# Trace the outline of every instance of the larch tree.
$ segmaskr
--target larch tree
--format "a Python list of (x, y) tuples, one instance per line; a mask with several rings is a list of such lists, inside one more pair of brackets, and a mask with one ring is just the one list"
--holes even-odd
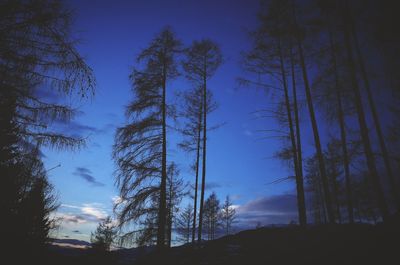
[(40, 148), (44, 146), (57, 150), (78, 148), (84, 145), (84, 139), (61, 132), (54, 126), (56, 122), (69, 123), (78, 112), (71, 103), (94, 95), (95, 80), (92, 70), (86, 63), (76, 48), (76, 41), (71, 38), (71, 29), (72, 13), (61, 1), (45, 0), (36, 1), (1, 1), (0, 6), (0, 113), (0, 173), (3, 183), (0, 192), (0, 208), (7, 218), (2, 218), (0, 225), (10, 231), (19, 231), (17, 235), (6, 232), (4, 240), (10, 246), (22, 239), (37, 247), (45, 245), (52, 223), (49, 215), (56, 207), (54, 195), (41, 160)]
[(212, 192), (205, 202), (204, 207), (204, 219), (203, 219), (205, 231), (204, 231), (207, 235), (208, 236), (208, 240), (214, 240), (215, 238), (218, 227), (220, 227), (221, 223), (221, 214), (220, 209), (221, 211), (220, 201), (219, 201), (215, 192)]
[(236, 211), (228, 194), (222, 206), (221, 211), (221, 224), (225, 231), (225, 234), (228, 235), (230, 233), (233, 223), (235, 220)]
[[(285, 161), (289, 161), (294, 169), (294, 177), (296, 181), (297, 198), (299, 222), (301, 226), (306, 224), (306, 208), (304, 191), (300, 131), (296, 81), (295, 72), (295, 61), (292, 47), (291, 32), (291, 25), (286, 18), (287, 14), (287, 2), (271, 1), (267, 13), (261, 12), (259, 16), (260, 25), (257, 31), (252, 32), (253, 44), (252, 50), (245, 54), (244, 59), (244, 65), (246, 70), (253, 73), (266, 76), (270, 79), (264, 83), (241, 80), (243, 84), (255, 84), (264, 88), (268, 91), (273, 90), (273, 93), (279, 94), (282, 98), (276, 108), (261, 111), (272, 115), (277, 119), (280, 127), (279, 130), (272, 130), (268, 129), (263, 131), (278, 133), (280, 138), (284, 140), (285, 147), (275, 155)], [(291, 74), (292, 96), (290, 94), (288, 78)]]
[(181, 242), (185, 244), (189, 243), (192, 235), (192, 224), (194, 216), (193, 206), (189, 203), (184, 209), (180, 211), (180, 213), (176, 219), (175, 222), (176, 230), (179, 236), (178, 239)]
[(194, 81), (201, 89), (202, 105), (203, 108), (202, 113), (203, 114), (202, 121), (202, 152), (202, 179), (200, 203), (198, 237), (198, 241), (201, 242), (204, 200), (204, 196), (206, 176), (207, 132), (207, 115), (210, 109), (208, 104), (210, 92), (207, 85), (208, 80), (212, 77), (222, 62), (222, 57), (221, 52), (217, 44), (210, 40), (206, 39), (199, 41), (194, 41), (190, 47), (185, 52), (186, 57), (183, 63), (183, 66), (187, 77)]
[(168, 82), (177, 77), (177, 70), (176, 57), (180, 50), (180, 42), (175, 36), (171, 29), (167, 28), (159, 33), (150, 43), (148, 47), (141, 52), (137, 58), (138, 63), (142, 66), (141, 70), (135, 68), (130, 76), (135, 98), (127, 107), (126, 112), (128, 123), (124, 126), (117, 129), (113, 153), (118, 168), (116, 179), (116, 183), (120, 191), (120, 195), (124, 204), (120, 204), (119, 219), (121, 225), (134, 222), (143, 221), (150, 212), (148, 206), (155, 196), (158, 198), (157, 209), (157, 245), (159, 250), (163, 249), (166, 243), (167, 214), (167, 120), (169, 109), (166, 98)]

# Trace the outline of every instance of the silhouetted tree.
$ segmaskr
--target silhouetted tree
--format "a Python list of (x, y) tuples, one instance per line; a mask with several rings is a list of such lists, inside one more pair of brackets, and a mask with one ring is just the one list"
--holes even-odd
[(207, 82), (214, 74), (221, 63), (222, 59), (222, 56), (218, 45), (208, 39), (200, 41), (196, 41), (186, 50), (186, 58), (183, 64), (183, 66), (187, 76), (201, 87), (203, 108), (202, 112), (203, 116), (203, 143), (202, 147), (203, 151), (202, 164), (202, 180), (200, 204), (199, 219), (198, 238), (199, 242), (201, 241), (203, 213), (204, 196), (206, 172), (206, 158), (207, 136), (207, 115), (209, 111), (208, 100), (210, 96), (210, 91), (208, 91)]
[(362, 96), (357, 79), (356, 64), (354, 57), (354, 52), (351, 43), (351, 31), (352, 19), (348, 5), (343, 5), (343, 10), (344, 39), (347, 61), (351, 79), (351, 86), (354, 97), (358, 120), (360, 128), (360, 133), (363, 145), (367, 165), (369, 170), (372, 183), (381, 214), (382, 217), (385, 221), (389, 215), (389, 211), (380, 180), (373, 152), (366, 119), (365, 112), (362, 101)]
[(176, 230), (179, 236), (178, 239), (181, 242), (185, 244), (190, 242), (190, 240), (192, 233), (192, 224), (194, 216), (193, 208), (191, 204), (188, 204), (180, 213), (178, 217), (175, 222), (176, 228)]
[(221, 213), (221, 224), (224, 230), (225, 230), (225, 234), (228, 235), (232, 227), (232, 225), (235, 220), (235, 216), (236, 212), (235, 208), (233, 208), (233, 205), (230, 199), (229, 195), (227, 195), (225, 200), (223, 206), (222, 204)]
[(168, 171), (167, 172), (168, 176), (167, 183), (167, 207), (168, 211), (167, 216), (167, 229), (166, 233), (167, 245), (169, 247), (171, 246), (172, 236), (172, 227), (176, 216), (175, 216), (179, 209), (178, 207), (183, 197), (187, 194), (186, 190), (186, 186), (181, 178), (179, 178), (179, 171), (175, 163), (171, 163), (168, 167)]
[(214, 240), (218, 227), (222, 224), (220, 223), (221, 219), (221, 215), (220, 210), (221, 210), (220, 203), (214, 191), (207, 199), (205, 202), (204, 207), (204, 218), (203, 220), (206, 234), (208, 235), (208, 240)]
[(105, 251), (110, 251), (111, 247), (114, 242), (115, 238), (116, 240), (117, 233), (116, 229), (110, 216), (107, 216), (104, 220), (99, 223), (94, 234), (92, 231), (90, 242), (91, 240), (92, 248), (100, 252)]
[[(119, 218), (121, 225), (137, 221), (147, 215), (149, 202), (155, 194), (159, 199), (157, 220), (157, 246), (161, 249), (166, 244), (167, 212), (167, 119), (168, 106), (166, 98), (167, 82), (178, 76), (175, 60), (176, 55), (179, 51), (180, 44), (171, 29), (165, 28), (151, 42), (149, 46), (140, 53), (137, 59), (144, 66), (143, 70), (134, 69), (130, 77), (132, 81), (135, 98), (128, 106), (126, 112), (129, 123), (123, 127), (117, 129), (116, 138), (114, 146), (114, 158), (118, 166), (117, 185), (120, 190), (120, 196), (125, 202), (119, 214)], [(153, 179), (158, 179), (160, 183), (154, 183)]]
[(184, 102), (184, 108), (183, 106), (182, 116), (186, 118), (186, 122), (184, 127), (181, 131), (185, 139), (178, 145), (187, 152), (196, 152), (196, 156), (194, 164), (195, 177), (194, 192), (194, 200), (192, 232), (192, 242), (195, 242), (196, 222), (197, 209), (198, 193), (198, 182), (199, 172), (201, 145), (202, 122), (203, 114), (202, 116), (203, 106), (203, 98), (201, 94), (202, 90), (198, 87), (188, 91), (183, 94)]
[[(283, 130), (264, 130), (268, 132), (272, 131), (280, 134), (280, 138), (284, 140), (285, 147), (281, 151), (277, 153), (277, 157), (284, 160), (291, 160), (291, 164), (294, 168), (296, 183), (299, 219), (299, 224), (306, 225), (306, 210), (304, 192), (300, 130), (295, 73), (295, 64), (294, 55), (292, 47), (292, 41), (289, 34), (291, 29), (291, 24), (285, 23), (292, 20), (285, 17), (285, 11), (287, 17), (287, 1), (270, 1), (266, 12), (259, 13), (260, 28), (251, 34), (254, 43), (251, 51), (246, 54), (244, 60), (246, 70), (258, 74), (266, 75), (271, 77), (268, 84), (257, 82), (255, 84), (268, 90), (272, 89), (283, 92), (283, 100), (278, 105), (277, 110), (266, 110), (278, 119), (279, 125), (283, 127)], [(292, 79), (292, 85), (293, 101), (291, 100), (289, 92), (288, 75), (291, 71)], [(254, 82), (247, 80), (239, 80), (245, 84), (254, 84)], [(290, 71), (286, 65), (288, 60), (289, 57)], [(289, 129), (289, 133), (281, 132), (287, 128)], [(270, 83), (278, 83), (277, 87)], [(285, 143), (289, 139), (289, 144)]]
[(0, 197), (0, 209), (7, 217), (2, 220), (0, 226), (16, 232), (5, 233), (2, 241), (7, 243), (4, 249), (6, 253), (13, 253), (6, 250), (15, 250), (21, 242), (25, 248), (35, 255), (41, 255), (49, 236), (49, 232), (55, 225), (50, 215), (57, 207), (56, 198), (53, 192), (52, 185), (48, 182), (45, 169), (40, 159), (40, 147), (44, 145), (58, 150), (66, 148), (76, 148), (84, 145), (84, 140), (59, 131), (52, 126), (56, 121), (67, 123), (75, 116), (76, 111), (66, 97), (73, 100), (91, 96), (94, 92), (95, 80), (91, 69), (85, 62), (75, 48), (76, 41), (72, 40), (70, 34), (70, 25), (72, 13), (60, 1), (44, 0), (35, 1), (0, 1), (0, 80), (0, 174), (2, 178)]

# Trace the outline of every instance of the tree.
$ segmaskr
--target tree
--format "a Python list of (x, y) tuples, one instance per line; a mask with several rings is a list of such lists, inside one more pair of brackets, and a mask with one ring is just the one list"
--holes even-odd
[(210, 91), (208, 91), (207, 82), (215, 73), (222, 61), (222, 56), (218, 45), (210, 40), (206, 39), (201, 41), (196, 41), (186, 50), (186, 58), (183, 64), (183, 66), (187, 76), (201, 87), (202, 93), (203, 111), (202, 109), (203, 119), (202, 123), (203, 125), (203, 141), (202, 146), (203, 150), (202, 165), (202, 180), (200, 204), (199, 219), (198, 241), (201, 242), (204, 200), (204, 196), (206, 176), (206, 158), (207, 136), (207, 115), (209, 111), (208, 101), (209, 99)]
[(347, 61), (350, 73), (351, 79), (351, 86), (355, 101), (355, 105), (357, 113), (358, 122), (360, 127), (360, 132), (365, 154), (367, 164), (370, 174), (376, 197), (383, 220), (386, 220), (389, 215), (389, 211), (384, 194), (380, 181), (375, 159), (373, 153), (372, 147), (367, 124), (365, 112), (362, 101), (362, 96), (357, 79), (356, 66), (352, 46), (350, 41), (351, 33), (351, 25), (352, 25), (350, 12), (348, 6), (343, 6), (343, 21), (345, 26), (344, 29), (344, 39)]
[(188, 204), (180, 213), (178, 217), (175, 222), (176, 227), (178, 235), (179, 235), (178, 240), (183, 243), (186, 244), (190, 242), (190, 238), (192, 234), (192, 224), (194, 216), (193, 208), (191, 204)]
[(185, 191), (186, 187), (183, 182), (183, 181), (179, 176), (179, 171), (175, 163), (171, 163), (168, 167), (168, 171), (167, 190), (168, 191), (167, 196), (167, 207), (168, 211), (167, 216), (167, 229), (166, 233), (167, 245), (169, 247), (171, 246), (172, 238), (172, 227), (175, 219), (175, 215), (179, 210), (178, 206), (185, 195), (188, 193)]
[[(95, 80), (91, 69), (85, 62), (76, 50), (74, 41), (70, 39), (70, 30), (71, 12), (64, 7), (60, 2), (49, 0), (40, 0), (36, 1), (2, 1), (0, 7), (2, 11), (0, 33), (0, 75), (2, 82), (0, 88), (0, 107), (2, 111), (14, 113), (10, 116), (19, 128), (18, 133), (21, 141), (32, 144), (37, 143), (60, 149), (67, 147), (78, 147), (84, 144), (84, 140), (52, 130), (51, 122), (56, 120), (66, 122), (70, 121), (76, 115), (76, 110), (59, 100), (51, 100), (49, 96), (55, 97), (76, 96), (80, 98), (86, 97), (94, 93)], [(2, 121), (7, 123), (7, 119)]]
[(220, 203), (214, 191), (207, 199), (205, 202), (204, 207), (204, 218), (203, 220), (206, 234), (208, 235), (208, 240), (214, 240), (215, 238), (216, 232), (220, 224), (221, 217), (220, 212)]
[[(251, 34), (253, 41), (253, 45), (252, 50), (245, 54), (244, 61), (245, 69), (250, 72), (260, 75), (265, 75), (270, 77), (267, 84), (245, 80), (239, 80), (244, 84), (255, 84), (268, 90), (273, 89), (283, 93), (282, 100), (277, 105), (277, 109), (262, 111), (270, 113), (277, 118), (282, 130), (264, 130), (268, 132), (272, 131), (281, 134), (279, 137), (284, 140), (285, 147), (281, 151), (277, 153), (277, 157), (290, 162), (294, 169), (294, 173), (296, 181), (299, 223), (302, 225), (306, 225), (306, 209), (304, 192), (301, 143), (300, 138), (300, 130), (295, 73), (295, 64), (294, 55), (292, 47), (292, 37), (290, 34), (292, 29), (291, 20), (288, 16), (287, 9), (287, 1), (271, 1), (269, 5), (266, 13), (260, 12), (259, 16), (260, 24), (259, 28)], [(287, 80), (289, 71), (291, 72), (292, 78), (292, 83), (293, 103), (290, 97), (289, 85)], [(287, 57), (289, 57), (290, 70), (288, 70), (287, 63)], [(275, 81), (279, 84), (276, 86), (270, 83)], [(284, 132), (288, 128), (288, 133)]]
[(116, 239), (117, 233), (116, 229), (110, 216), (107, 216), (104, 220), (99, 223), (96, 229), (96, 231), (91, 233), (91, 240), (92, 248), (98, 251), (110, 251), (112, 245), (115, 239)]
[(299, 26), (296, 16), (297, 16), (294, 1), (292, 1), (292, 11), (293, 26), (295, 30), (294, 34), (298, 52), (299, 58), (300, 66), (302, 70), (303, 81), (306, 95), (306, 99), (309, 112), (310, 119), (312, 127), (314, 140), (320, 173), (326, 206), (327, 210), (327, 214), (329, 223), (334, 223), (334, 217), (332, 205), (330, 192), (328, 186), (328, 182), (323, 154), (317, 121), (316, 119), (313, 101), (308, 75), (303, 48), (303, 41), (301, 31), (302, 30)]
[[(178, 145), (186, 152), (195, 152), (195, 159), (193, 167), (195, 172), (194, 195), (194, 215), (192, 229), (192, 242), (195, 242), (197, 206), (198, 196), (198, 180), (200, 168), (200, 157), (202, 150), (202, 134), (203, 128), (202, 124), (203, 120), (203, 99), (202, 95), (203, 91), (196, 81), (192, 80), (195, 83), (193, 88), (182, 93), (183, 103), (182, 109), (180, 114), (185, 120), (183, 128), (179, 129), (184, 138)], [(212, 94), (208, 91), (207, 110), (208, 114), (212, 112), (217, 108), (217, 104), (212, 99)], [(191, 80), (191, 75), (188, 75), (188, 79)], [(212, 127), (207, 130), (213, 129)]]
[(229, 195), (227, 195), (221, 210), (221, 223), (225, 231), (225, 234), (228, 235), (232, 226), (233, 222), (235, 221), (235, 217), (236, 211), (230, 199)]
[[(140, 53), (137, 59), (144, 66), (143, 70), (134, 69), (130, 77), (133, 84), (133, 90), (136, 98), (127, 106), (126, 115), (130, 123), (117, 129), (114, 146), (113, 155), (118, 167), (117, 184), (120, 190), (120, 196), (125, 202), (118, 216), (122, 226), (128, 223), (143, 221), (150, 212), (149, 206), (151, 201), (155, 196), (160, 200), (156, 206), (158, 210), (157, 217), (157, 245), (160, 250), (166, 245), (167, 212), (167, 113), (168, 107), (166, 99), (167, 83), (178, 75), (175, 59), (176, 55), (179, 51), (180, 44), (171, 29), (165, 28), (151, 42), (149, 46)], [(155, 185), (154, 179), (159, 180)]]
[(77, 148), (83, 146), (84, 140), (58, 131), (53, 125), (55, 121), (68, 123), (78, 113), (69, 102), (67, 105), (66, 97), (76, 101), (94, 94), (95, 80), (91, 69), (76, 50), (76, 41), (71, 39), (70, 28), (72, 13), (61, 2), (50, 0), (38, 0), (36, 1), (0, 1), (0, 80), (0, 173), (3, 182), (0, 194), (0, 208), (7, 218), (2, 218), (1, 226), (17, 233), (6, 233), (3, 242), (7, 242), (6, 249), (14, 250), (16, 245), (21, 243), (35, 255), (40, 255), (49, 237), (49, 232), (54, 226), (54, 220), (49, 216), (57, 207), (56, 198), (41, 160), (40, 147), (45, 146), (59, 150), (66, 148)]

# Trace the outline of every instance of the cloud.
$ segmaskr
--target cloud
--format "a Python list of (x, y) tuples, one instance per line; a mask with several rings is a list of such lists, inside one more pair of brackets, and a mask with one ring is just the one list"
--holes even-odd
[(57, 213), (56, 216), (57, 218), (61, 219), (62, 222), (70, 223), (75, 224), (82, 224), (87, 223), (87, 221), (83, 216), (67, 213)]
[(245, 133), (243, 134), (249, 137), (253, 136), (253, 132), (248, 129), (245, 129), (243, 133)]
[(84, 167), (77, 167), (73, 173), (75, 175), (79, 176), (85, 180), (90, 183), (94, 186), (105, 186), (105, 184), (98, 181), (96, 179), (92, 174), (91, 170), (88, 169)]
[(74, 230), (71, 232), (80, 234), (81, 232), (78, 230)]
[[(216, 182), (206, 182), (205, 186), (205, 190), (211, 190), (222, 187), (222, 185)], [(198, 189), (201, 190), (201, 182), (198, 186)]]
[(252, 137), (254, 135), (252, 131), (252, 130), (249, 129), (249, 125), (246, 123), (242, 123), (241, 125), (243, 134), (248, 137)]
[(93, 218), (98, 221), (104, 220), (107, 216), (107, 214), (103, 209), (95, 207), (89, 204), (85, 204), (81, 209), (84, 216), (86, 216), (90, 218)]
[(96, 203), (87, 203), (80, 206), (66, 204), (62, 204), (61, 207), (64, 208), (72, 209), (73, 213), (72, 212), (64, 213), (60, 212), (56, 213), (56, 217), (60, 219), (64, 222), (72, 224), (97, 223), (102, 221), (109, 215), (104, 209), (102, 204)]
[(260, 223), (264, 225), (269, 224), (283, 224), (288, 223), (292, 220), (297, 220), (297, 200), (296, 195), (292, 194), (282, 194), (267, 197), (263, 197), (252, 200), (243, 205), (236, 208), (237, 218), (242, 226), (253, 226), (258, 223)]

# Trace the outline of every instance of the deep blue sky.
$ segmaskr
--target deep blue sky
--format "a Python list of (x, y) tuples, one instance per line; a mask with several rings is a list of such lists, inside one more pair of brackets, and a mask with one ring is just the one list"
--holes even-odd
[[(247, 50), (251, 43), (246, 32), (256, 27), (256, 14), (260, 4), (257, 0), (171, 1), (93, 1), (73, 0), (65, 3), (75, 11), (76, 18), (72, 28), (74, 37), (81, 40), (78, 49), (92, 68), (97, 80), (97, 88), (95, 97), (89, 101), (76, 103), (82, 113), (72, 124), (64, 128), (65, 132), (89, 138), (87, 147), (78, 152), (56, 152), (45, 149), (45, 167), (50, 168), (60, 163), (61, 167), (49, 171), (50, 178), (58, 193), (61, 206), (56, 214), (64, 219), (56, 236), (88, 240), (98, 221), (107, 214), (112, 214), (112, 204), (118, 193), (114, 185), (114, 164), (111, 158), (111, 153), (115, 128), (124, 122), (124, 107), (132, 97), (131, 88), (128, 77), (137, 55), (163, 27), (170, 25), (185, 45), (202, 38), (210, 38), (219, 44), (224, 56), (224, 63), (209, 83), (219, 107), (209, 118), (211, 124), (226, 123), (223, 127), (215, 131), (210, 132), (208, 146), (207, 180), (208, 184), (207, 192), (215, 191), (222, 202), (228, 193), (238, 208), (240, 227), (254, 227), (259, 220), (263, 224), (296, 220), (294, 197), (294, 183), (284, 183), (277, 185), (266, 185), (271, 181), (291, 174), (284, 164), (272, 158), (273, 153), (279, 149), (280, 143), (275, 139), (259, 140), (263, 135), (256, 130), (274, 128), (275, 122), (271, 119), (260, 119), (252, 112), (267, 107), (271, 99), (265, 92), (250, 88), (239, 88), (236, 79), (245, 76), (240, 65), (240, 52)], [(170, 153), (168, 160), (177, 162), (181, 169), (181, 177), (193, 183), (193, 175), (189, 170), (188, 165), (192, 158), (177, 148), (173, 143), (177, 139), (171, 139), (168, 149)], [(176, 101), (171, 91), (188, 88), (190, 84), (180, 77), (178, 80), (169, 84), (168, 102)], [(311, 139), (305, 138), (305, 144), (311, 143)]]

